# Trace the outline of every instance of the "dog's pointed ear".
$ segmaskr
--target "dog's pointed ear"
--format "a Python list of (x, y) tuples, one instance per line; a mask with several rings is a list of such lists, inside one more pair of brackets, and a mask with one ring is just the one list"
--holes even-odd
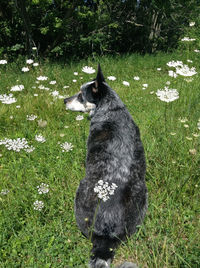
[(97, 90), (98, 92), (98, 90), (105, 81), (101, 68), (99, 63), (98, 65), (98, 69), (97, 74), (95, 81), (95, 86)]

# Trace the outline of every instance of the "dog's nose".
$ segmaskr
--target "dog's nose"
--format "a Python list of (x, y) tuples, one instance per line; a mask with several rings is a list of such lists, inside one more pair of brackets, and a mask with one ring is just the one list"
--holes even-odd
[(65, 99), (64, 100), (64, 104), (68, 103), (67, 102), (67, 98)]

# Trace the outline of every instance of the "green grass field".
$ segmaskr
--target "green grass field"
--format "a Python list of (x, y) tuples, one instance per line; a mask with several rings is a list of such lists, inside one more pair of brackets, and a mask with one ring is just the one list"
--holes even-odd
[[(36, 67), (29, 67), (30, 71), (25, 73), (21, 71), (22, 67), (27, 66), (25, 62), (0, 65), (0, 95), (12, 93), (17, 102), (10, 104), (0, 103), (0, 240), (0, 267), (10, 268), (25, 267), (45, 268), (50, 267), (87, 267), (91, 245), (81, 234), (76, 225), (73, 206), (76, 189), (85, 173), (86, 144), (89, 128), (88, 115), (65, 110), (63, 99), (52, 95), (72, 95), (79, 91), (81, 85), (96, 76), (82, 72), (82, 67), (86, 65), (96, 68), (99, 61), (105, 77), (116, 76), (116, 81), (106, 81), (119, 95), (129, 110), (140, 129), (147, 160), (147, 171), (146, 178), (149, 195), (149, 208), (144, 223), (134, 235), (117, 250), (114, 264), (118, 264), (126, 260), (136, 262), (141, 268), (200, 267), (200, 226), (199, 222), (200, 150), (200, 83), (199, 66), (200, 54), (193, 52), (188, 53), (160, 54), (153, 56), (145, 56), (133, 55), (113, 58), (105, 57), (95, 60), (83, 61), (69, 65), (44, 62)], [(167, 71), (175, 69), (165, 64), (172, 60), (182, 60), (184, 64), (196, 68), (197, 74), (191, 77), (179, 76), (175, 78), (169, 76)], [(156, 95), (156, 91), (165, 87), (170, 82), (169, 88), (177, 89), (180, 98), (170, 103), (162, 102)], [(25, 138), (29, 145), (35, 148), (31, 153), (22, 149), (17, 152), (5, 146), (5, 138), (10, 139)], [(63, 152), (61, 145), (66, 142), (73, 144), (72, 150)], [(43, 183), (48, 184), (46, 193), (40, 194), (38, 187)], [(16, 85), (23, 85), (24, 89), (18, 92), (9, 90)], [(40, 210), (36, 207), (35, 200), (43, 202)], [(49, 78), (44, 81), (37, 81), (38, 76), (45, 76)], [(44, 142), (35, 140), (36, 135), (42, 135)], [(77, 120), (77, 115), (84, 115), (84, 120)], [(27, 120), (30, 115), (38, 116), (33, 120)], [(123, 81), (129, 82), (130, 86), (123, 85)], [(144, 84), (148, 84), (147, 89), (142, 89)], [(136, 75), (141, 80), (133, 80)], [(56, 80), (56, 84), (49, 83)], [(78, 71), (78, 75), (73, 74)]]

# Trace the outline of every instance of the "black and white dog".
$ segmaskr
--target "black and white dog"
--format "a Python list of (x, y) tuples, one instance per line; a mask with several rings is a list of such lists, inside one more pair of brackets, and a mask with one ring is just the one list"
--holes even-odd
[[(146, 169), (144, 151), (140, 136), (139, 128), (134, 122), (125, 106), (118, 96), (108, 85), (105, 81), (99, 64), (96, 79), (83, 85), (80, 92), (74, 96), (64, 100), (67, 109), (75, 111), (90, 111), (91, 118), (90, 131), (87, 143), (86, 176), (81, 181), (76, 194), (75, 205), (75, 212), (77, 223), (81, 231), (93, 244), (89, 267), (92, 268), (102, 268), (109, 267), (114, 256), (114, 252), (119, 243), (135, 232), (138, 225), (142, 223), (144, 217), (147, 209), (147, 189), (145, 183), (145, 171)], [(133, 264), (127, 262), (118, 267), (129, 268), (137, 267)]]

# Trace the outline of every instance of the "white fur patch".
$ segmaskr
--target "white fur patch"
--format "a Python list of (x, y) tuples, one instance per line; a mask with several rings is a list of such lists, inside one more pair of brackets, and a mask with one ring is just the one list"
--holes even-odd
[(90, 111), (95, 108), (95, 104), (93, 104), (89, 102), (88, 102), (84, 105), (77, 100), (77, 98), (75, 98), (71, 101), (66, 103), (66, 108), (67, 110), (76, 111), (85, 112)]

